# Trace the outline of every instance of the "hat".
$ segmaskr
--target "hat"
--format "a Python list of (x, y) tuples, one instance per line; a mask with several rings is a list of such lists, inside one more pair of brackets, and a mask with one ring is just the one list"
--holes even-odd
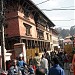
[(23, 57), (23, 54), (20, 54), (19, 57)]

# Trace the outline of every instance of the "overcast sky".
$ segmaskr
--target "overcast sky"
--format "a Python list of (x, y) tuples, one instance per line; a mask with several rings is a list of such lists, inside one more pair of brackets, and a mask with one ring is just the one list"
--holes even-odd
[[(74, 0), (32, 0), (38, 7), (38, 8), (42, 10), (45, 14), (56, 26), (54, 27), (61, 27), (67, 29), (71, 28), (70, 27), (75, 25), (74, 23), (75, 19), (74, 16), (75, 18), (75, 13), (74, 15), (75, 11), (75, 10), (71, 10), (74, 9), (75, 9), (75, 5)], [(56, 9), (72, 9), (70, 10), (58, 10), (46, 11), (41, 9), (49, 9), (47, 10)], [(38, 4), (44, 1), (48, 1), (47, 2), (40, 4)]]

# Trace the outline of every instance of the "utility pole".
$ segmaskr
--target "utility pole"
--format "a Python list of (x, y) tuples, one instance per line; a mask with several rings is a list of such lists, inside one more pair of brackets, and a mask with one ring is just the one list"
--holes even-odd
[(5, 50), (5, 44), (4, 31), (4, 26), (5, 22), (5, 18), (4, 14), (5, 16), (4, 11), (4, 0), (1, 0), (1, 10), (0, 14), (1, 18), (0, 22), (1, 26), (1, 49), (2, 61), (2, 69), (6, 71), (6, 67), (5, 56), (6, 52), (5, 54), (6, 51)]

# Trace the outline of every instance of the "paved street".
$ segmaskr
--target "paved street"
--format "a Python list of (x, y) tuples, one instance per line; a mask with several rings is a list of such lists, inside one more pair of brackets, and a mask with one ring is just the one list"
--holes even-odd
[(65, 68), (65, 75), (72, 75), (74, 74), (69, 71), (71, 70), (66, 70)]
[(71, 73), (70, 70), (69, 66), (68, 64), (66, 69), (66, 64), (64, 65), (65, 75), (73, 75), (72, 71)]

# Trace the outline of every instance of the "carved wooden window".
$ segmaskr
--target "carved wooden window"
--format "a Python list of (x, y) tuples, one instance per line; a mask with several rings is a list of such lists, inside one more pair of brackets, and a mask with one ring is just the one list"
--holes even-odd
[(26, 27), (26, 35), (30, 35), (30, 28)]
[(27, 24), (23, 23), (26, 28), (26, 34), (27, 36), (31, 36), (30, 30), (32, 26)]
[(38, 37), (37, 35), (38, 39), (44, 39), (44, 35), (43, 31), (39, 30), (37, 30)]

